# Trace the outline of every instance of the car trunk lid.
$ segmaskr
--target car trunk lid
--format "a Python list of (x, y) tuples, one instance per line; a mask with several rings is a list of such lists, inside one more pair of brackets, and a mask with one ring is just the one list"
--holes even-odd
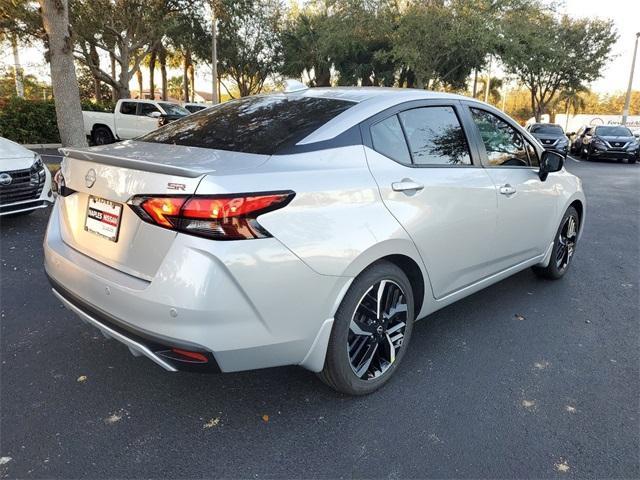
[(175, 239), (176, 232), (143, 222), (126, 203), (135, 195), (192, 195), (205, 175), (224, 175), (254, 169), (268, 160), (269, 156), (181, 146), (130, 141), (88, 149), (65, 148), (61, 150), (65, 157), (62, 168), (65, 184), (74, 193), (59, 198), (62, 236), (66, 244), (84, 254), (104, 264), (139, 278), (151, 281)]

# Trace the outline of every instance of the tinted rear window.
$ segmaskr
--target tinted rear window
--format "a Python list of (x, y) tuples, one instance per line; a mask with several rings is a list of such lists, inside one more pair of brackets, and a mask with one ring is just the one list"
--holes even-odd
[(272, 154), (281, 149), (293, 145), (342, 112), (353, 106), (354, 102), (324, 98), (304, 97), (289, 97), (281, 95), (251, 97), (230, 101), (188, 116), (139, 138), (140, 141), (181, 145), (260, 154)]

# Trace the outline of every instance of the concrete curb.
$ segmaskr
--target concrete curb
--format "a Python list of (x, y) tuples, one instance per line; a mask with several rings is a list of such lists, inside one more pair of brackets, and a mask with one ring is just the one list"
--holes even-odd
[(50, 144), (22, 144), (22, 146), (28, 149), (49, 149), (60, 148), (62, 147), (61, 143), (54, 143)]

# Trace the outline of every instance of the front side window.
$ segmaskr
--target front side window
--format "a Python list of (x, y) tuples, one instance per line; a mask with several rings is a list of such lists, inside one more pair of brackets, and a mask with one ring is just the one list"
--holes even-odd
[(270, 155), (285, 147), (292, 146), (335, 117), (355, 104), (354, 102), (327, 98), (279, 95), (247, 97), (223, 103), (182, 118), (137, 139), (141, 141), (171, 144)]
[(530, 162), (525, 141), (520, 133), (514, 128), (506, 122), (498, 117), (484, 110), (471, 108), (472, 117), (480, 132), (484, 144), (488, 159), (488, 166), (530, 166)]
[(407, 138), (414, 164), (419, 165), (471, 165), (471, 159), (467, 142), (463, 129), (453, 108), (449, 106), (436, 106), (411, 109), (400, 113), (399, 116)]
[(121, 104), (120, 113), (126, 115), (136, 115), (137, 107), (137, 102), (122, 102)]
[(394, 115), (372, 126), (370, 130), (374, 150), (402, 164), (411, 165), (411, 158), (401, 126), (397, 116)]

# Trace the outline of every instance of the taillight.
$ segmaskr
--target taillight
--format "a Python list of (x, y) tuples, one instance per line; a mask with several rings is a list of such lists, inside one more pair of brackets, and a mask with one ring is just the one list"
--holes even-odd
[(227, 195), (199, 196), (135, 196), (128, 203), (142, 220), (162, 227), (217, 240), (234, 240), (263, 238), (272, 236), (255, 220), (260, 215), (284, 207), (293, 199), (295, 193), (291, 191)]

